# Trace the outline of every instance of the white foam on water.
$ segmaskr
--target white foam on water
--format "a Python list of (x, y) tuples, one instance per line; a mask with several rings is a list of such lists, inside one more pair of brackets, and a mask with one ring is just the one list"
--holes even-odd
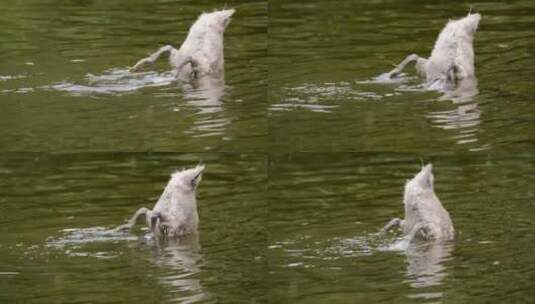
[(26, 78), (26, 76), (24, 75), (0, 75), (0, 81), (6, 81), (10, 80)]
[(132, 73), (125, 69), (111, 69), (100, 75), (87, 74), (84, 80), (85, 84), (78, 84), (66, 81), (42, 87), (46, 89), (52, 89), (67, 92), (76, 95), (101, 94), (115, 94), (126, 93), (149, 87), (154, 87), (167, 86), (177, 80), (171, 72), (160, 73), (154, 72)]
[(377, 248), (380, 251), (386, 251), (386, 252), (390, 251), (399, 252), (406, 251), (410, 244), (409, 240), (405, 238), (397, 238), (392, 241)]
[(128, 233), (114, 231), (113, 229), (108, 229), (104, 227), (91, 227), (87, 228), (71, 228), (61, 230), (65, 234), (61, 237), (55, 238), (49, 238), (46, 243), (50, 246), (61, 246), (75, 244), (79, 244), (97, 242), (119, 241), (130, 240), (135, 240), (138, 238)]

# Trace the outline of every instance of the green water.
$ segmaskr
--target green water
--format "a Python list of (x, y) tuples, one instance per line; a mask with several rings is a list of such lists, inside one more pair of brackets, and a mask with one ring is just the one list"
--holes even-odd
[[(126, 68), (164, 44), (178, 45), (199, 13), (226, 5), (218, 1), (99, 1), (20, 0), (0, 2), (0, 238), (0, 303), (530, 303), (534, 297), (535, 256), (533, 252), (535, 215), (535, 103), (532, 72), (535, 65), (535, 4), (531, 1), (318, 1), (230, 1), (225, 4), (237, 10), (225, 33), (225, 82), (195, 85), (173, 81), (167, 76), (165, 59), (153, 71), (133, 77)], [(379, 83), (373, 79), (413, 52), (426, 57), (446, 20), (466, 15), (471, 3), (483, 16), (475, 39), (477, 95), (465, 98), (447, 99), (439, 93), (422, 90), (412, 68), (398, 83)], [(207, 166), (198, 193), (200, 224), (198, 238), (182, 243), (158, 244), (140, 223), (132, 233), (110, 233), (109, 229), (123, 223), (138, 207), (153, 207), (173, 170), (196, 165), (201, 161)], [(455, 242), (402, 248), (396, 235), (380, 236), (376, 233), (390, 218), (403, 216), (402, 194), (404, 182), (418, 172), (421, 163), (433, 162), (436, 193), (451, 215), (456, 231)]]
[(377, 235), (378, 230), (388, 219), (403, 216), (402, 193), (403, 181), (419, 170), (418, 160), (413, 154), (395, 153), (304, 153), (276, 157), (271, 161), (269, 215), (268, 254), (270, 281), (269, 297), (273, 302), (308, 303), (522, 303), (535, 296), (531, 279), (535, 273), (533, 258), (535, 195), (533, 184), (535, 180), (535, 154), (502, 155), (498, 154), (454, 155), (443, 153), (425, 155), (425, 159), (433, 162), (435, 170), (435, 191), (449, 211), (456, 227), (456, 241), (452, 244), (421, 249), (411, 248), (406, 251), (393, 250), (393, 237), (382, 238)]
[[(480, 94), (471, 100), (462, 103), (439, 100), (440, 94), (420, 91), (414, 88), (417, 81), (413, 80), (403, 84), (380, 84), (368, 82), (374, 77), (390, 69), (409, 54), (414, 53), (427, 57), (439, 32), (449, 18), (464, 16), (470, 6), (465, 1), (428, 1), (422, 6), (421, 1), (271, 1), (270, 5), (269, 50), (269, 134), (271, 151), (303, 151), (320, 152), (358, 151), (377, 152), (390, 151), (420, 153), (432, 151), (449, 151), (462, 154), (468, 151), (487, 150), (523, 151), (533, 148), (534, 108), (530, 65), (535, 65), (534, 45), (535, 5), (532, 1), (516, 1), (512, 3), (483, 1), (473, 5), (484, 15), (475, 37), (476, 71)], [(406, 70), (414, 76), (414, 68)]]
[[(64, 303), (68, 302), (89, 303), (114, 303), (213, 302), (220, 300), (227, 302), (259, 302), (265, 293), (264, 276), (266, 262), (264, 256), (266, 238), (265, 231), (266, 200), (264, 194), (258, 191), (266, 186), (266, 163), (261, 156), (242, 154), (165, 154), (121, 153), (47, 154), (26, 153), (17, 155), (1, 155), (1, 184), (2, 225), (0, 237), (0, 303)], [(138, 231), (134, 234), (103, 234), (103, 230), (122, 222), (141, 206), (151, 207), (158, 198), (169, 177), (169, 170), (186, 166), (201, 158), (210, 165), (198, 194), (201, 227), (199, 233), (200, 247), (167, 246), (160, 249), (145, 237), (146, 232)]]
[[(224, 83), (211, 90), (174, 83), (168, 84), (162, 75), (138, 79), (130, 76), (109, 81), (93, 81), (92, 76), (113, 76), (112, 70), (124, 76), (126, 68), (164, 44), (179, 46), (191, 24), (202, 11), (224, 6), (219, 1), (173, 1), (35, 1), (3, 1), (0, 6), (2, 16), (0, 36), (4, 42), (0, 47), (0, 97), (2, 101), (2, 113), (0, 117), (0, 148), (5, 151), (170, 151), (265, 151), (266, 117), (266, 66), (267, 4), (261, 1), (255, 2), (229, 3), (238, 10), (225, 34), (225, 48), (226, 70)], [(166, 71), (166, 60), (162, 59), (159, 72)]]

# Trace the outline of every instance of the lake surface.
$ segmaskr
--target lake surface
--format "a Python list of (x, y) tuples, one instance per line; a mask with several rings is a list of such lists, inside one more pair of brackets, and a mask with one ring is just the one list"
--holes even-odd
[(511, 155), (490, 154), (458, 155), (439, 153), (424, 156), (424, 161), (433, 161), (435, 177), (435, 191), (450, 213), (456, 228), (456, 239), (453, 243), (424, 246), (413, 246), (403, 251), (395, 234), (380, 238), (378, 231), (391, 218), (403, 216), (402, 191), (406, 179), (412, 178), (420, 169), (419, 159), (412, 153), (299, 153), (275, 157), (270, 164), (270, 189), (268, 235), (269, 298), (274, 303), (422, 303), (520, 303), (535, 296), (530, 278), (535, 274), (533, 251), (535, 199), (533, 184), (535, 180), (535, 153)]
[[(225, 33), (225, 81), (193, 84), (177, 82), (169, 76), (165, 58), (153, 70), (133, 75), (127, 68), (164, 44), (179, 45), (199, 13), (225, 6), (220, 1), (52, 1), (24, 0), (0, 4), (0, 228), (0, 303), (486, 303), (524, 303), (535, 297), (532, 280), (535, 273), (533, 245), (535, 238), (535, 105), (533, 71), (535, 64), (535, 3), (531, 1), (498, 2), (478, 1), (473, 7), (483, 15), (475, 40), (477, 83), (471, 83), (472, 95), (452, 97), (423, 89), (411, 66), (397, 81), (386, 82), (375, 79), (413, 52), (426, 58), (446, 20), (467, 15), (469, 4), (463, 1), (301, 1), (231, 1), (226, 4), (237, 10)], [(153, 207), (173, 171), (201, 163), (207, 165), (198, 194), (200, 222), (199, 237), (180, 244), (156, 242), (140, 222), (132, 233), (117, 233), (110, 230), (126, 221), (140, 207)], [(404, 183), (427, 162), (433, 162), (436, 192), (455, 223), (456, 239), (452, 243), (409, 245), (394, 233), (382, 237), (377, 232), (390, 218), (403, 216), (402, 196)]]
[[(454, 151), (460, 153), (483, 150), (524, 150), (534, 148), (533, 133), (535, 127), (532, 71), (530, 67), (535, 65), (535, 17), (535, 4), (530, 1), (517, 1), (513, 3), (481, 1), (473, 6), (484, 15), (475, 37), (476, 71), (479, 94), (470, 100), (458, 101), (440, 100), (441, 93), (424, 91), (418, 87), (418, 79), (407, 77), (403, 83), (373, 83), (373, 78), (389, 70), (412, 52), (428, 58), (438, 33), (449, 19), (465, 16), (470, 8), (464, 1), (428, 2), (424, 5), (419, 1), (270, 1), (269, 53), (269, 125), (270, 151), (307, 151), (311, 152), (368, 151), (391, 151), (419, 153), (433, 151)], [(409, 77), (416, 74), (411, 66), (406, 71)]]
[[(264, 157), (256, 155), (110, 153), (82, 154), (53, 154), (25, 153), (20, 155), (0, 154), (0, 203), (2, 207), (0, 242), (0, 302), (5, 303), (166, 303), (261, 302), (265, 293), (264, 274), (266, 270), (265, 249), (266, 240), (265, 229), (266, 200), (263, 192), (258, 192), (266, 185), (266, 164)], [(136, 229), (133, 234), (112, 233), (108, 230), (125, 222), (139, 208), (145, 206), (151, 208), (163, 190), (173, 169), (179, 169), (201, 159), (209, 165), (198, 191), (200, 227), (198, 244), (156, 246), (146, 230)], [(141, 219), (137, 227), (144, 227)]]
[[(535, 3), (528, 1), (502, 2), (479, 1), (473, 5), (483, 16), (475, 38), (477, 89), (480, 93), (470, 98), (444, 98), (441, 93), (422, 90), (413, 68), (409, 68), (399, 82), (379, 83), (373, 79), (413, 53), (428, 57), (439, 32), (449, 19), (465, 16), (469, 10), (468, 3), (463, 1), (327, 1), (270, 1), (268, 56), (269, 149), (271, 153), (268, 234), (269, 299), (274, 303), (512, 303), (528, 301), (535, 296), (530, 278), (535, 272), (533, 251), (535, 194), (533, 190), (535, 153), (535, 103), (532, 74), (535, 63)], [(376, 233), (391, 218), (403, 216), (402, 194), (405, 181), (418, 173), (422, 162), (433, 162), (437, 195), (451, 214), (456, 230), (456, 241), (444, 245), (403, 248), (395, 234), (382, 238)]]
[(237, 2), (231, 5), (238, 10), (225, 33), (225, 47), (226, 73), (223, 83), (192, 85), (174, 82), (165, 73), (168, 69), (166, 59), (161, 59), (156, 71), (136, 76), (127, 72), (127, 68), (165, 44), (180, 45), (190, 26), (202, 11), (209, 11), (224, 6), (220, 1), (134, 1), (41, 1), (1, 2), (0, 38), (4, 42), (0, 47), (0, 99), (3, 103), (0, 118), (0, 149), (14, 151), (208, 151), (265, 151), (265, 136), (267, 131), (266, 108), (266, 88), (267, 2)]

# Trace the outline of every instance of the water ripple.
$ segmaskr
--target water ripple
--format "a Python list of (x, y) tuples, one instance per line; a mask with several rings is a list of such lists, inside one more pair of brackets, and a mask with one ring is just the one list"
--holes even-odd
[(87, 74), (85, 78), (86, 84), (78, 84), (67, 82), (63, 82), (48, 86), (42, 88), (51, 88), (56, 90), (68, 92), (75, 95), (98, 94), (114, 94), (131, 92), (146, 87), (152, 87), (165, 86), (169, 85), (175, 81), (175, 77), (170, 72), (161, 74), (156, 72), (136, 73), (131, 73), (126, 69), (110, 69), (99, 75)]

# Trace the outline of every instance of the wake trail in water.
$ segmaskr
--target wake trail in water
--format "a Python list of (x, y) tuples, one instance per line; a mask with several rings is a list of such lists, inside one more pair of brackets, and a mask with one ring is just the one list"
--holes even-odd
[(61, 237), (55, 238), (50, 238), (46, 241), (48, 245), (54, 247), (59, 247), (67, 245), (84, 244), (84, 243), (101, 242), (115, 241), (134, 240), (138, 238), (130, 234), (123, 232), (116, 231), (112, 229), (108, 229), (104, 227), (90, 227), (88, 228), (71, 228), (61, 230), (65, 234)]
[(374, 252), (397, 251), (403, 252), (408, 248), (410, 243), (406, 238), (400, 237), (392, 239), (386, 238), (379, 233), (371, 233), (365, 236), (359, 236), (348, 238), (337, 239), (335, 243), (328, 249), (328, 251), (339, 254), (343, 256), (368, 255), (373, 254)]
[(117, 231), (103, 227), (90, 227), (88, 228), (70, 228), (62, 230), (63, 235), (56, 237), (49, 237), (46, 241), (46, 245), (48, 248), (60, 250), (71, 256), (92, 256), (98, 258), (112, 258), (116, 256), (114, 252), (109, 250), (107, 245), (128, 241), (136, 241), (139, 239), (137, 236), (124, 232)]
[(114, 94), (132, 92), (147, 87), (155, 87), (166, 86), (176, 81), (176, 79), (172, 72), (159, 73), (155, 72), (132, 73), (125, 69), (111, 69), (106, 71), (101, 75), (86, 74), (84, 81), (87, 84), (78, 84), (70, 82), (61, 82), (48, 86), (44, 86), (45, 89), (52, 89), (71, 93), (76, 95), (95, 94)]

